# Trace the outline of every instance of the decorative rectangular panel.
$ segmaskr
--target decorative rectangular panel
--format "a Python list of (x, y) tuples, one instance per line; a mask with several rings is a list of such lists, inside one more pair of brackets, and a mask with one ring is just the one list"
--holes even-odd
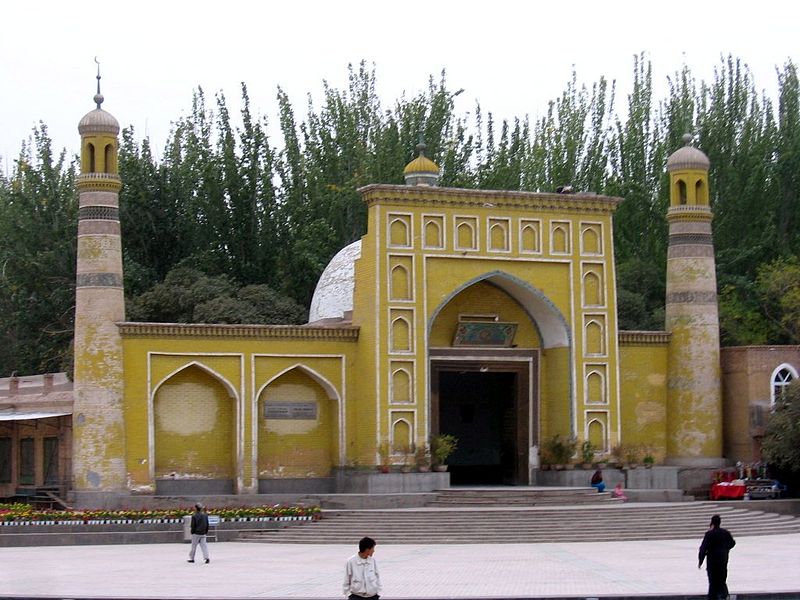
[(513, 343), (514, 338), (517, 328), (517, 323), (503, 322), (459, 322), (455, 334), (453, 345), (459, 347), (469, 346), (488, 347), (510, 347)]

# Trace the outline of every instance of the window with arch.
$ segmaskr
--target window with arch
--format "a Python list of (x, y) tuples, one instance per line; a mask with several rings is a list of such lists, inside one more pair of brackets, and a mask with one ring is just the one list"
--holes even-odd
[(608, 448), (606, 441), (605, 415), (601, 413), (587, 413), (588, 420), (586, 428), (586, 438), (592, 445), (596, 452), (606, 452)]
[(408, 370), (404, 368), (397, 368), (392, 374), (391, 379), (390, 402), (399, 404), (413, 403), (413, 392), (411, 382), (411, 376)]
[(396, 264), (391, 271), (391, 279), (390, 298), (393, 300), (411, 300), (409, 277), (408, 269), (402, 264)]
[(686, 183), (682, 180), (678, 180), (678, 187), (679, 205), (687, 205), (687, 188)]
[(557, 224), (553, 224), (551, 231), (551, 253), (556, 254), (566, 254), (570, 252), (570, 246), (569, 231), (566, 224), (562, 223)]
[(389, 241), (391, 246), (402, 247), (408, 247), (411, 245), (410, 224), (409, 218), (404, 215), (390, 215), (389, 236)]
[(109, 174), (112, 173), (115, 167), (114, 162), (114, 150), (112, 144), (106, 144), (104, 151), (104, 172)]
[(523, 221), (521, 227), (521, 235), (520, 248), (522, 252), (533, 253), (541, 253), (541, 246), (540, 242), (541, 238), (540, 229), (540, 223), (537, 221)]
[(704, 185), (702, 178), (695, 183), (695, 200), (696, 204), (708, 204), (707, 189)]
[(92, 173), (95, 172), (96, 159), (95, 152), (95, 146), (91, 143), (87, 144), (88, 158), (88, 172)]
[(585, 389), (585, 404), (607, 404), (606, 391), (606, 386), (604, 373), (597, 369), (588, 372), (586, 376)]
[(776, 401), (781, 401), (785, 396), (787, 388), (792, 382), (798, 378), (798, 371), (793, 367), (785, 362), (774, 370), (771, 377), (771, 406), (774, 406)]
[(412, 351), (411, 338), (411, 325), (405, 316), (393, 318), (391, 326), (391, 341), (390, 346), (392, 352), (408, 352)]
[(488, 221), (489, 234), (488, 239), (489, 251), (510, 251), (509, 237), (510, 223), (509, 219), (501, 218), (490, 218)]
[(413, 447), (414, 433), (412, 422), (412, 416), (408, 413), (393, 413), (392, 417), (391, 440), (392, 454), (407, 454), (411, 452)]
[(477, 224), (474, 219), (465, 219), (457, 219), (456, 226), (456, 234), (455, 238), (456, 244), (456, 249), (465, 250), (477, 250), (476, 234)]
[(426, 248), (439, 249), (444, 247), (443, 232), (443, 217), (433, 216), (426, 218), (424, 228), (424, 247)]

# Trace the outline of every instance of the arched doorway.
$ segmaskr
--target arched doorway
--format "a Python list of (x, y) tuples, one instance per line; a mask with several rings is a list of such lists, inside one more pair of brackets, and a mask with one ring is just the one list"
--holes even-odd
[(537, 394), (532, 393), (537, 355), (528, 351), (496, 352), (483, 352), (482, 360), (475, 360), (475, 353), (471, 351), (471, 356), (459, 351), (438, 351), (432, 353), (431, 372), (431, 422), (433, 434), (453, 434), (458, 440), (458, 449), (448, 461), (452, 485), (525, 485), (529, 483), (528, 449), (536, 438), (532, 405)]

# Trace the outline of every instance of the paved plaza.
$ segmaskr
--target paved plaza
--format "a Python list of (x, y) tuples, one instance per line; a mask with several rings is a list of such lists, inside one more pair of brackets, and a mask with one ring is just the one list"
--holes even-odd
[[(187, 598), (340, 598), (344, 560), (356, 550), (356, 539), (352, 546), (244, 543), (240, 542), (210, 543), (211, 564), (203, 564), (199, 549), (197, 564), (186, 563), (188, 544), (0, 548), (0, 596)], [(585, 597), (609, 595), (706, 594), (706, 571), (697, 569), (697, 550), (702, 532), (698, 532), (698, 539), (629, 542), (485, 545), (381, 545), (379, 539), (375, 556), (379, 563), (386, 600), (397, 598)], [(779, 592), (800, 591), (800, 534), (739, 538), (731, 555), (729, 585), (731, 593)]]

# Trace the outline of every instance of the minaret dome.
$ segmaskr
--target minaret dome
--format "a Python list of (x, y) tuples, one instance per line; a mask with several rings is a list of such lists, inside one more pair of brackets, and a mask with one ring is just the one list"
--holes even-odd
[(419, 155), (405, 166), (404, 173), (405, 181), (406, 185), (434, 186), (438, 185), (440, 170), (437, 164), (425, 156), (426, 145), (422, 141), (415, 147)]

